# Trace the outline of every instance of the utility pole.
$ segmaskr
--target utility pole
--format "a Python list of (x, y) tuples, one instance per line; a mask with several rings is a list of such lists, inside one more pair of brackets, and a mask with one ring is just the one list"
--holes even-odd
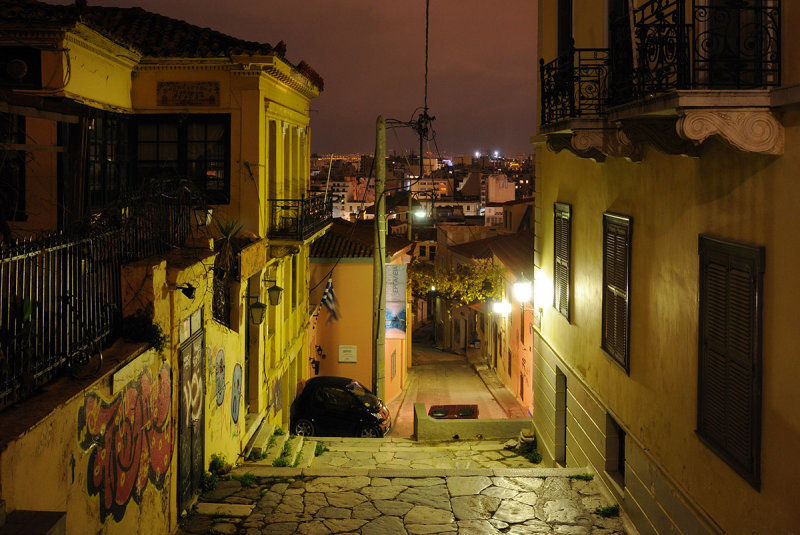
[(384, 399), (385, 389), (385, 258), (385, 238), (387, 229), (385, 211), (385, 152), (386, 148), (385, 131), (386, 122), (384, 116), (378, 116), (376, 123), (375, 178), (375, 235), (373, 277), (373, 296), (374, 300), (373, 309), (373, 371), (372, 375), (373, 383), (373, 391), (380, 399)]

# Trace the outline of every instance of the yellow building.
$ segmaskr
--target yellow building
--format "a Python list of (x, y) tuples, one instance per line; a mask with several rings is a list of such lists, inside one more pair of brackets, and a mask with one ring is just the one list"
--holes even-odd
[[(321, 92), (322, 80), (306, 63), (293, 64), (285, 58), (285, 46), (248, 42), (142, 10), (6, 1), (0, 3), (0, 77), (0, 139), (4, 164), (0, 176), (0, 230), (6, 243), (0, 250), (0, 353), (4, 365), (0, 377), (0, 506), (12, 515), (21, 510), (53, 511), (68, 533), (165, 533), (174, 529), (181, 512), (190, 505), (213, 453), (235, 463), (262, 422), (286, 426), (297, 383), (308, 376), (308, 246), (330, 223), (330, 204), (309, 196), (309, 102)], [(62, 234), (40, 240), (48, 231)]]
[(542, 311), (534, 342), (534, 424), (541, 453), (565, 466), (588, 466), (620, 504), (640, 533), (788, 533), (797, 529), (800, 463), (792, 454), (800, 445), (800, 419), (797, 415), (800, 368), (794, 356), (800, 337), (793, 315), (800, 288), (795, 272), (800, 250), (793, 234), (800, 221), (794, 202), (800, 193), (793, 139), (800, 139), (798, 47), (790, 30), (800, 15), (798, 3), (771, 1), (657, 0), (643, 1), (541, 0), (539, 4), (540, 113), (537, 142), (535, 306)]

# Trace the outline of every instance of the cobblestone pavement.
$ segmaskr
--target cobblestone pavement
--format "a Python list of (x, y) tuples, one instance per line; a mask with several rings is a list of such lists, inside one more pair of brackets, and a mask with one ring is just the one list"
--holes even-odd
[(438, 468), (442, 469), (507, 468), (532, 468), (536, 466), (527, 460), (504, 448), (505, 440), (456, 441), (429, 443), (421, 443), (408, 439), (385, 439), (381, 441), (365, 441), (361, 439), (323, 439), (324, 444), (329, 450), (314, 460), (313, 468), (374, 468), (425, 469)]
[(420, 444), (400, 439), (322, 439), (330, 450), (318, 457), (311, 468), (277, 468), (256, 463), (237, 468), (213, 490), (202, 495), (196, 509), (178, 533), (185, 534), (277, 535), (300, 534), (422, 535), (437, 534), (472, 535), (510, 534), (617, 535), (628, 533), (620, 517), (604, 518), (595, 513), (596, 508), (614, 505), (602, 495), (595, 481), (584, 479), (580, 469), (541, 468), (511, 454), (497, 441), (475, 441)]

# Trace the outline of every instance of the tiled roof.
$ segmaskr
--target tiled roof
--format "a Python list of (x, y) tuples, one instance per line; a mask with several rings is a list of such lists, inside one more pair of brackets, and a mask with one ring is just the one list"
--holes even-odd
[(522, 272), (530, 273), (533, 268), (533, 234), (530, 230), (514, 234), (500, 235), (464, 243), (459, 245), (451, 246), (450, 250), (454, 253), (467, 258), (487, 258), (493, 255), (497, 256), (508, 270), (515, 274)]
[[(353, 258), (372, 257), (374, 249), (374, 221), (360, 221), (353, 223), (340, 219), (336, 219), (328, 231), (311, 245), (310, 256), (320, 258)], [(392, 256), (410, 245), (408, 239), (395, 235), (386, 235), (386, 254)]]
[[(52, 26), (67, 27), (81, 22), (118, 43), (150, 57), (204, 58), (223, 57), (234, 55), (263, 55), (274, 54), (285, 59), (286, 45), (281, 41), (274, 47), (268, 44), (242, 40), (208, 28), (202, 28), (180, 20), (149, 12), (137, 7), (127, 8), (94, 6), (78, 7), (71, 5), (52, 5), (32, 0), (0, 0), (0, 23), (9, 26)], [(321, 89), (323, 85), (322, 78), (303, 61), (295, 68)]]

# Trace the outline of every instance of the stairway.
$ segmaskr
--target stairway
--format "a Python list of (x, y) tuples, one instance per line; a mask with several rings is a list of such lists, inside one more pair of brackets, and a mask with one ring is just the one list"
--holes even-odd
[(242, 467), (255, 466), (298, 467), (304, 468), (312, 466), (317, 446), (317, 441), (303, 436), (291, 436), (271, 424), (264, 424), (254, 436), (246, 450), (250, 454), (246, 455), (246, 460), (242, 463)]

